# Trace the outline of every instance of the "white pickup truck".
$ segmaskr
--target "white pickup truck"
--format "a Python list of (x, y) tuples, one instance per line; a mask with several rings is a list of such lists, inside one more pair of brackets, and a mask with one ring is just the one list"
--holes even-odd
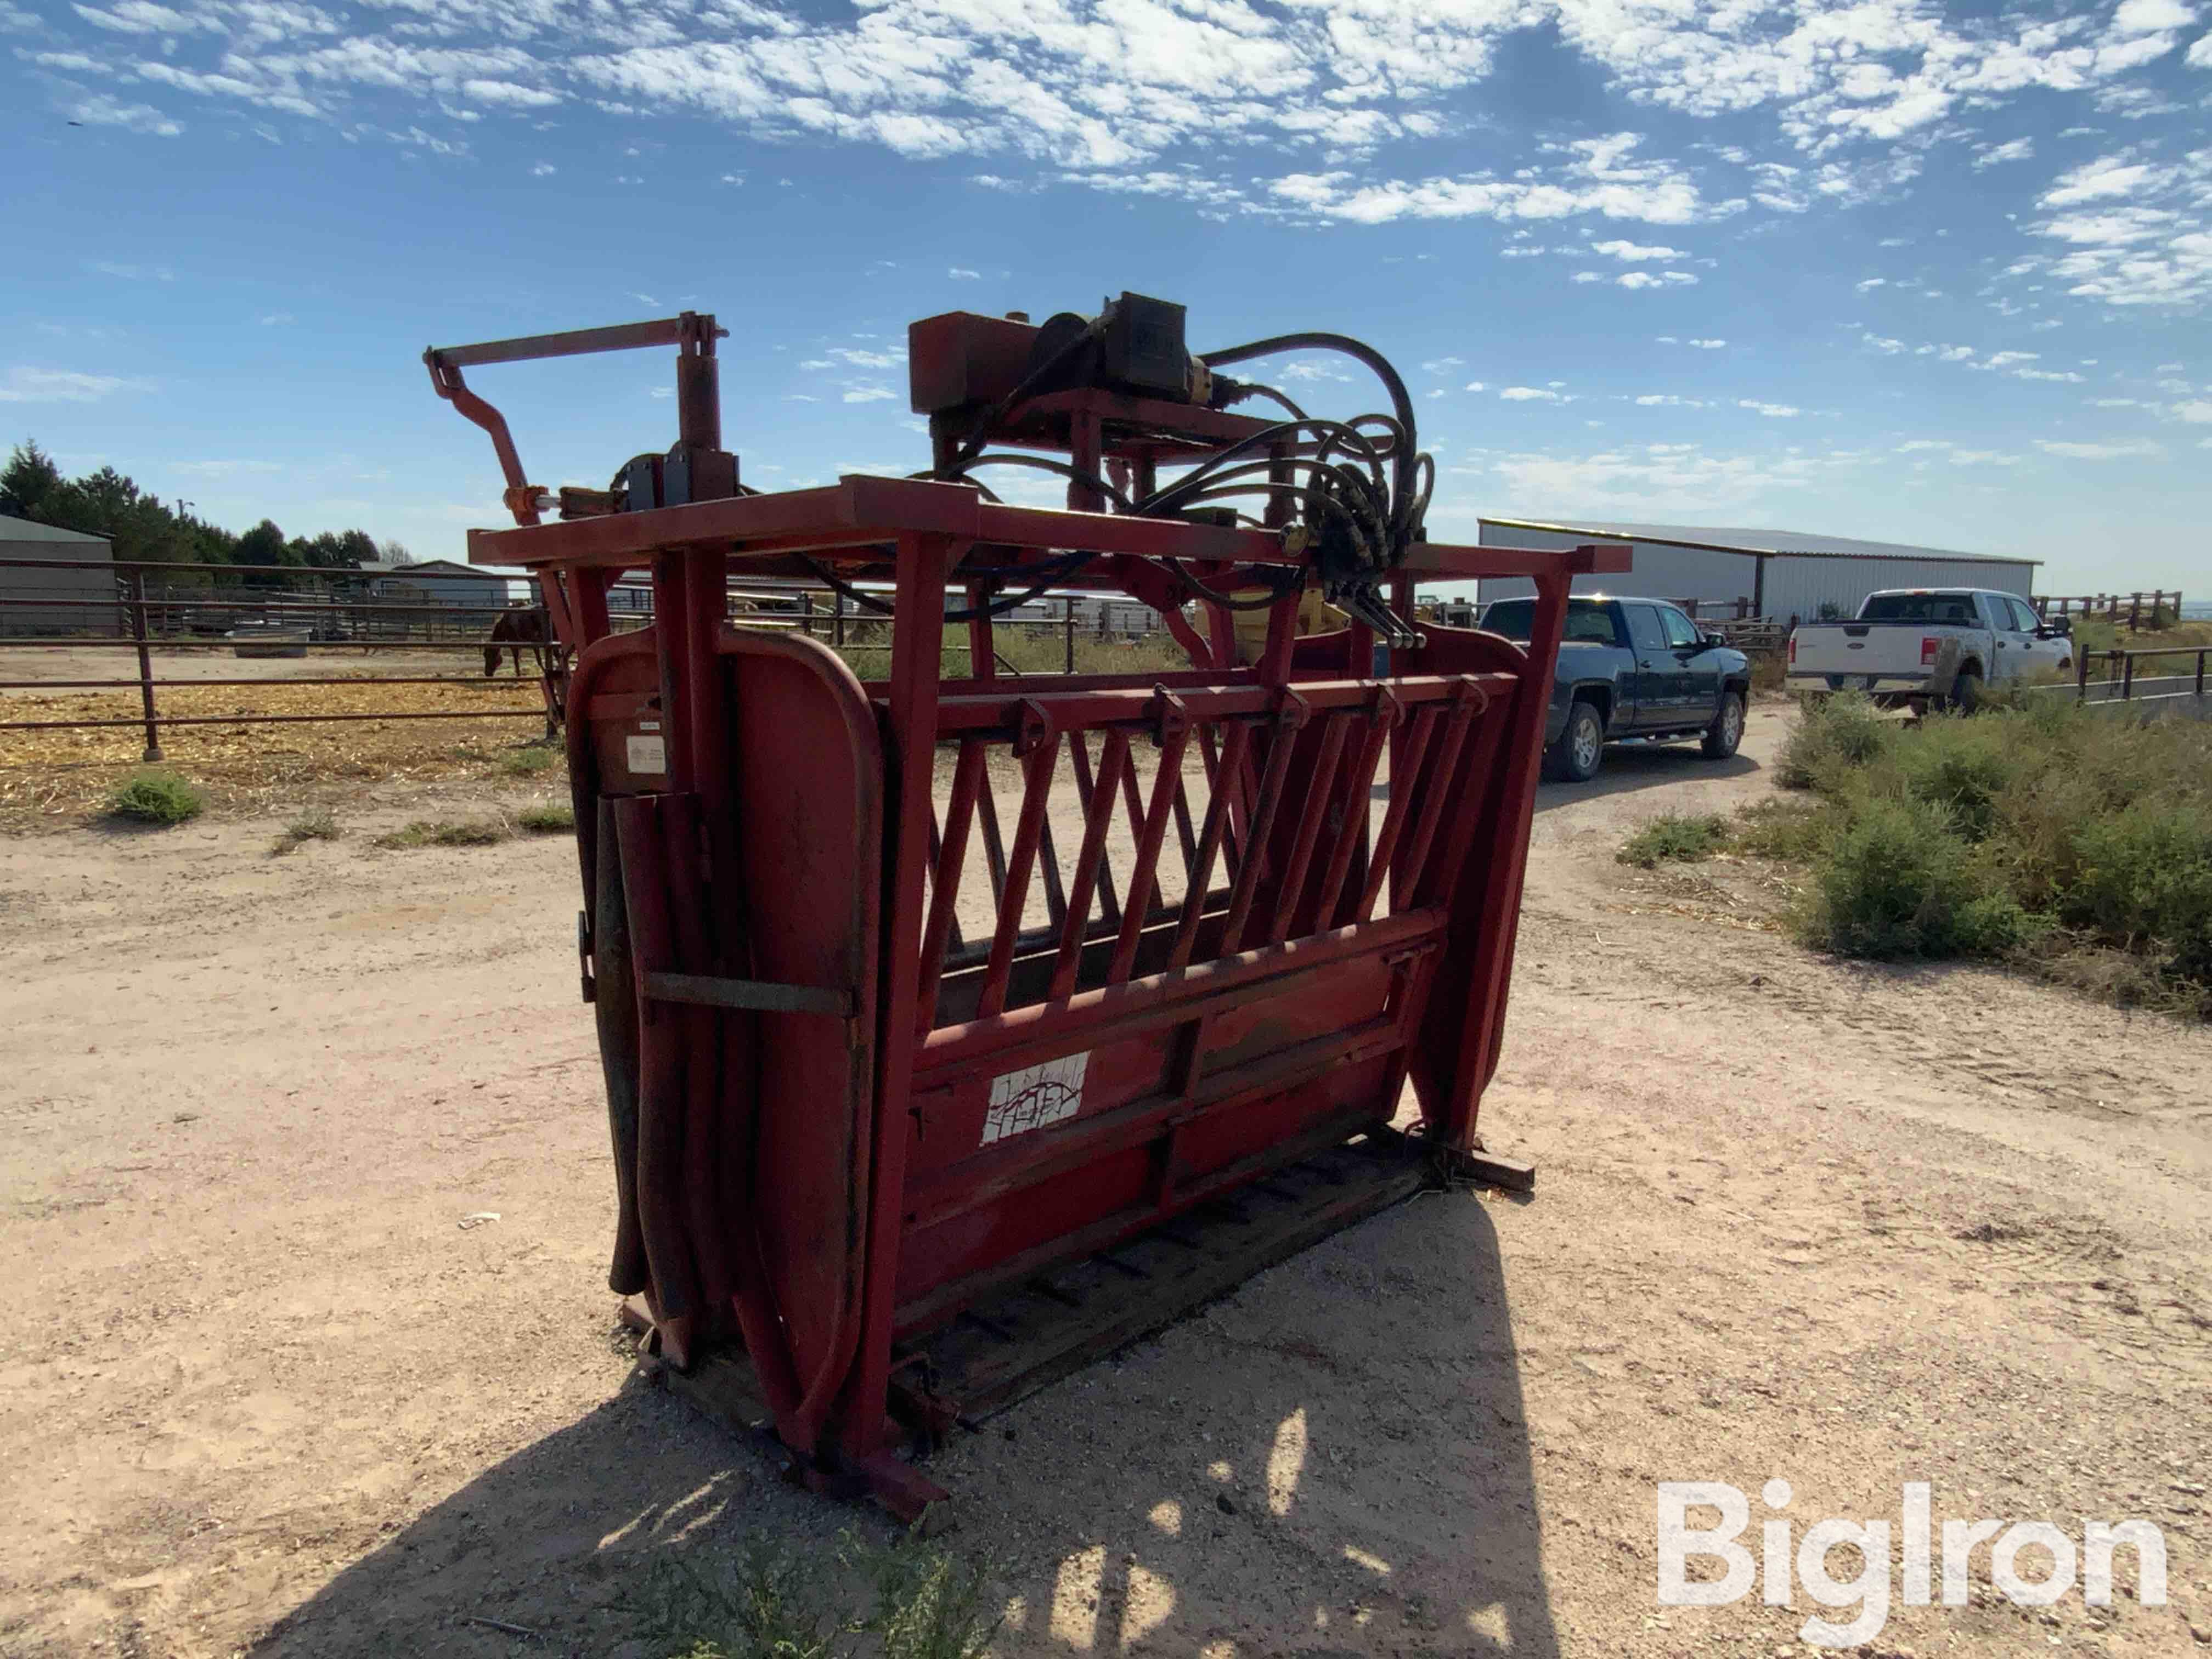
[(1850, 690), (1863, 690), (1885, 707), (1941, 705), (1971, 712), (1985, 686), (2073, 666), (2070, 625), (2063, 617), (2046, 624), (2021, 598), (1986, 589), (1913, 589), (1881, 591), (1867, 596), (1852, 621), (1802, 624), (1792, 632), (1788, 647), (1787, 689), (1818, 694)]

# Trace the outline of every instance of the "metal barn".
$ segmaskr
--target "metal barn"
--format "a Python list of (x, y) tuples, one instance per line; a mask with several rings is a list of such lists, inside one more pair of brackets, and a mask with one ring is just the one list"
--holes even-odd
[[(62, 562), (88, 561), (112, 562), (112, 548), (107, 538), (14, 517), (0, 516), (0, 561), (53, 561), (53, 568), (0, 562), (0, 597), (37, 603), (0, 606), (0, 632), (25, 635), (94, 634), (112, 636), (121, 632), (117, 580), (111, 571), (70, 568)], [(82, 600), (83, 605), (59, 602)]]
[[(1697, 601), (1702, 616), (1741, 615), (1788, 620), (1853, 614), (1866, 594), (1881, 589), (1946, 586), (1983, 587), (2030, 597), (2039, 561), (1768, 529), (1725, 529), (1589, 520), (1564, 522), (1484, 517), (1480, 521), (1480, 544), (1561, 548), (1594, 540), (1626, 541), (1633, 545), (1633, 572), (1626, 578), (1577, 577), (1577, 591), (1629, 588), (1648, 598)], [(1525, 595), (1532, 590), (1526, 581), (1506, 580), (1480, 583), (1481, 601)]]

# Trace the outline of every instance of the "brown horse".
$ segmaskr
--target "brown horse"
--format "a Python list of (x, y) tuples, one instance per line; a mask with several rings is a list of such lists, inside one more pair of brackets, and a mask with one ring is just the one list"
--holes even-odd
[(541, 678), (546, 672), (545, 647), (547, 641), (544, 614), (539, 608), (520, 602), (496, 617), (484, 647), (484, 677), (495, 677), (503, 652), (511, 653), (514, 676), (520, 678), (523, 652), (526, 647), (534, 656)]

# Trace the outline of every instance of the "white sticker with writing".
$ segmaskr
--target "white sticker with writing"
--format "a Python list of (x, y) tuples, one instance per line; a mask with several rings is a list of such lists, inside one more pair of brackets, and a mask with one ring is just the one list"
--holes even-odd
[(994, 1080), (981, 1137), (983, 1145), (1045, 1127), (1074, 1115), (1080, 1109), (1089, 1054), (1088, 1051), (998, 1076)]
[(629, 770), (635, 774), (665, 774), (667, 768), (665, 739), (659, 737), (630, 735), (626, 739), (626, 763)]

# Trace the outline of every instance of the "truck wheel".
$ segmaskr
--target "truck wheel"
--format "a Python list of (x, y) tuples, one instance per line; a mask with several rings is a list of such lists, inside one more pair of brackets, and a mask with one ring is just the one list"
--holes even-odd
[(1746, 710), (1743, 693), (1733, 690), (1725, 692), (1716, 719), (1705, 732), (1701, 747), (1704, 757), (1712, 759), (1727, 759), (1736, 754), (1744, 730)]
[(1563, 732), (1547, 752), (1547, 770), (1555, 781), (1582, 782), (1589, 781), (1597, 771), (1604, 742), (1604, 724), (1594, 703), (1579, 699), (1573, 703)]
[(1967, 669), (1956, 675), (1948, 702), (1952, 710), (1961, 714), (1972, 714), (1980, 705), (1984, 686), (1983, 678), (1979, 672)]

